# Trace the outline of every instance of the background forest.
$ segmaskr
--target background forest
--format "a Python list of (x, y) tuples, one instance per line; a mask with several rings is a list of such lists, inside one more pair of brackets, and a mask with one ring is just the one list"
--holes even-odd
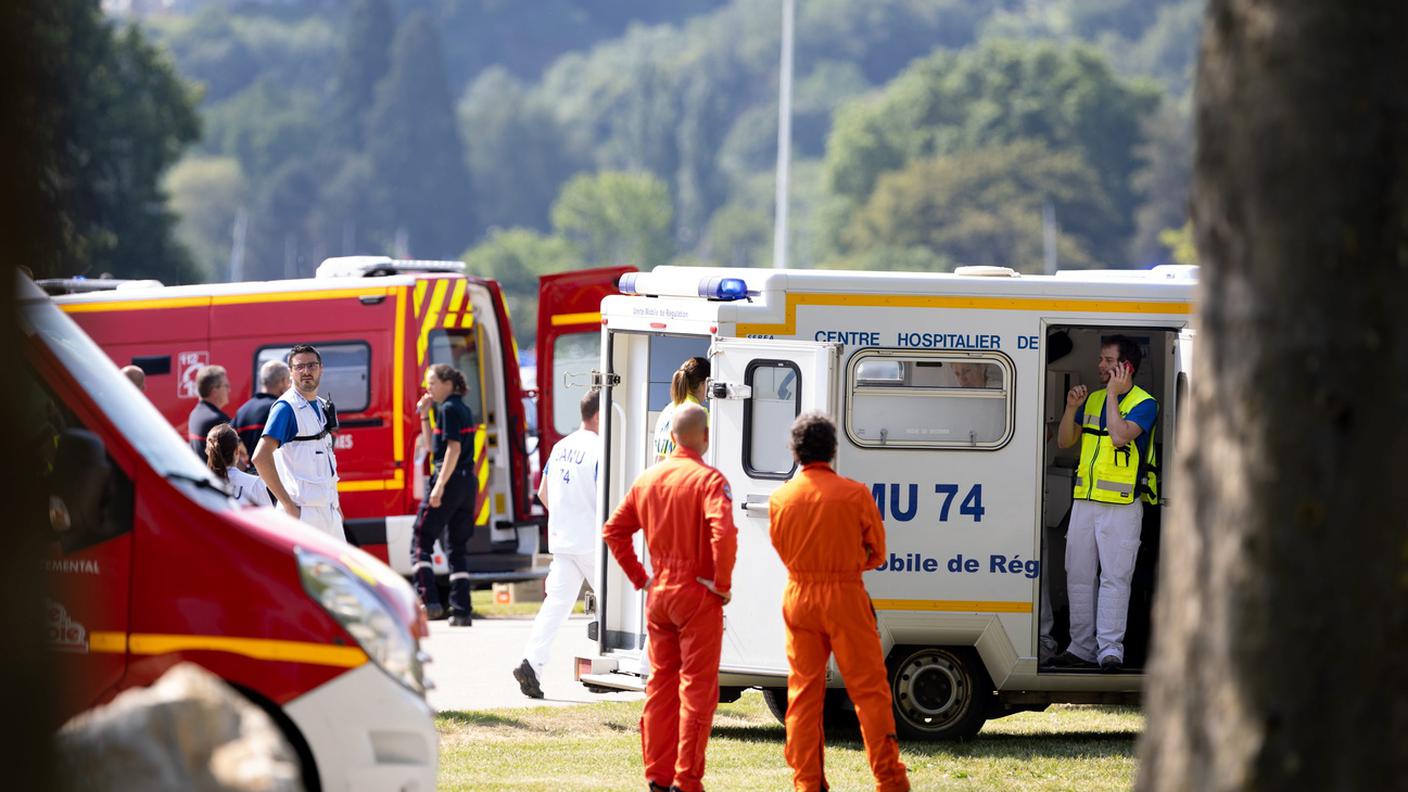
[[(777, 0), (311, 0), (167, 3), (160, 12), (110, 0), (105, 16), (93, 9), (93, 52), (83, 77), (86, 102), (105, 127), (90, 130), (93, 212), (71, 223), (87, 274), (158, 277), (166, 282), (307, 276), (324, 256), (363, 253), (466, 260), (472, 270), (503, 281), (517, 319), (532, 321), (535, 278), (541, 273), (618, 263), (645, 268), (669, 262), (753, 266), (771, 262), (781, 14)], [(1188, 92), (1201, 24), (1202, 0), (798, 0), (791, 193), (791, 266), (942, 271), (965, 263), (1042, 271), (1044, 219), (1053, 220), (1060, 268), (1148, 266), (1174, 260), (1185, 225), (1192, 155)]]

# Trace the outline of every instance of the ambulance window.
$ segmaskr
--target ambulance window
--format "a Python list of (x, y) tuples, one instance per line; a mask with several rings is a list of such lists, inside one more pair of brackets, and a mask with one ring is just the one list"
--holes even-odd
[(957, 355), (950, 353), (917, 353), (900, 356), (884, 353), (858, 356), (851, 366), (851, 382), (846, 431), (857, 445), (871, 447), (920, 447), (970, 449), (994, 449), (1004, 445), (1010, 434), (1011, 367), (1006, 358), (994, 355)]
[(751, 395), (744, 404), (744, 470), (753, 478), (786, 478), (791, 475), (795, 465), (789, 446), (789, 428), (800, 412), (800, 371), (794, 363), (780, 360), (756, 360), (749, 364), (745, 373), (745, 384), (751, 388)]
[[(364, 412), (369, 405), (370, 346), (363, 342), (344, 342), (340, 343), (315, 344), (322, 358), (323, 370), (319, 393), (333, 402), (339, 414), (344, 415)], [(258, 383), (258, 372), (265, 362), (277, 359), (286, 361), (291, 345), (260, 347), (255, 360), (253, 381)]]
[[(448, 333), (443, 330), (432, 331), (429, 338), (428, 365), (447, 364), (458, 370), (465, 376), (468, 391), (461, 399), (470, 409), (475, 422), (484, 422), (481, 374), (476, 331), (469, 329)], [(421, 387), (421, 383), (417, 382), (416, 387)]]
[(553, 349), (551, 394), (553, 409), (553, 427), (558, 434), (566, 435), (576, 430), (580, 422), (580, 401), (587, 391), (591, 381), (591, 372), (598, 367), (600, 356), (600, 335), (596, 331), (562, 335), (553, 340)]

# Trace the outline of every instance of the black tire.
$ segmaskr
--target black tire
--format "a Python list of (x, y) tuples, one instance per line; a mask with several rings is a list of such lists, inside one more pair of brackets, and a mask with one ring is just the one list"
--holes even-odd
[(785, 724), (785, 718), (787, 707), (787, 688), (763, 688), (762, 693), (766, 705), (771, 713), (779, 723)]
[[(835, 730), (852, 730), (858, 728), (858, 719), (853, 706), (850, 705), (845, 689), (827, 689), (823, 710), (823, 729), (829, 732)], [(784, 723), (787, 709), (788, 693), (787, 688), (765, 688), (762, 692), (766, 706), (779, 723)]]
[(976, 735), (985, 721), (993, 698), (992, 684), (975, 651), (970, 648), (896, 647), (887, 660), (897, 732), (901, 738), (913, 740), (964, 740)]

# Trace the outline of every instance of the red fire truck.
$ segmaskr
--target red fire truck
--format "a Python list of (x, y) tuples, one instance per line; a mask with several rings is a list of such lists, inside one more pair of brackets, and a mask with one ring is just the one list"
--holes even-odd
[(62, 719), (109, 700), (124, 689), (149, 685), (179, 661), (197, 663), (229, 683), (273, 717), (301, 759), (303, 787), (309, 790), (432, 789), (436, 782), (437, 739), (422, 672), (424, 626), (412, 588), (383, 563), (273, 509), (239, 510), (166, 420), (113, 366), (94, 343), (31, 282), (22, 279), (18, 296), (28, 373), (17, 380), (25, 413), (14, 417), (26, 455), (11, 462), (38, 471), (41, 482), (28, 503), (9, 504), (22, 513), (48, 514), (48, 551), (41, 562), (46, 581), (47, 642), (58, 687), (53, 713)]
[[(266, 360), (284, 357), (292, 343), (316, 344), (324, 359), (323, 393), (338, 406), (340, 430), (336, 440), (342, 509), (349, 534), (357, 545), (407, 575), (413, 518), (425, 489), (426, 467), (414, 408), (426, 366), (445, 362), (466, 373), (470, 389), (464, 400), (480, 423), (475, 452), (486, 457), (485, 508), (470, 544), (470, 569), (476, 580), (509, 579), (528, 567), (543, 543), (542, 517), (533, 513), (524, 392), (511, 325), (498, 283), (465, 274), (462, 262), (400, 261), (382, 257), (348, 257), (325, 260), (311, 279), (164, 287), (145, 281), (54, 298), (118, 365), (134, 364), (146, 372), (146, 394), (168, 422), (184, 435), (189, 412), (196, 402), (195, 373), (206, 364), (224, 365), (233, 388), (229, 414), (257, 391), (257, 372)], [(574, 286), (539, 307), (555, 339), (565, 331), (600, 330), (596, 310), (601, 295), (613, 289), (619, 269), (578, 273)], [(554, 389), (548, 387), (539, 409), (552, 409)], [(437, 573), (446, 574), (444, 555), (436, 549)], [(542, 371), (548, 377), (554, 371), (550, 354)]]

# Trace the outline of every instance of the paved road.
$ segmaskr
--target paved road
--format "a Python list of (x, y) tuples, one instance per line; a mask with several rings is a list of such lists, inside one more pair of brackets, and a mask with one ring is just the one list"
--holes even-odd
[(532, 619), (479, 619), (469, 628), (451, 628), (446, 621), (431, 622), (431, 636), (425, 645), (433, 660), (426, 673), (437, 687), (428, 694), (429, 702), (437, 711), (472, 710), (541, 706), (563, 706), (602, 701), (634, 701), (644, 697), (638, 693), (594, 694), (573, 679), (573, 657), (595, 653), (595, 643), (586, 638), (587, 617), (573, 615), (557, 634), (551, 659), (541, 682), (546, 697), (540, 701), (522, 696), (511, 672), (519, 664)]

